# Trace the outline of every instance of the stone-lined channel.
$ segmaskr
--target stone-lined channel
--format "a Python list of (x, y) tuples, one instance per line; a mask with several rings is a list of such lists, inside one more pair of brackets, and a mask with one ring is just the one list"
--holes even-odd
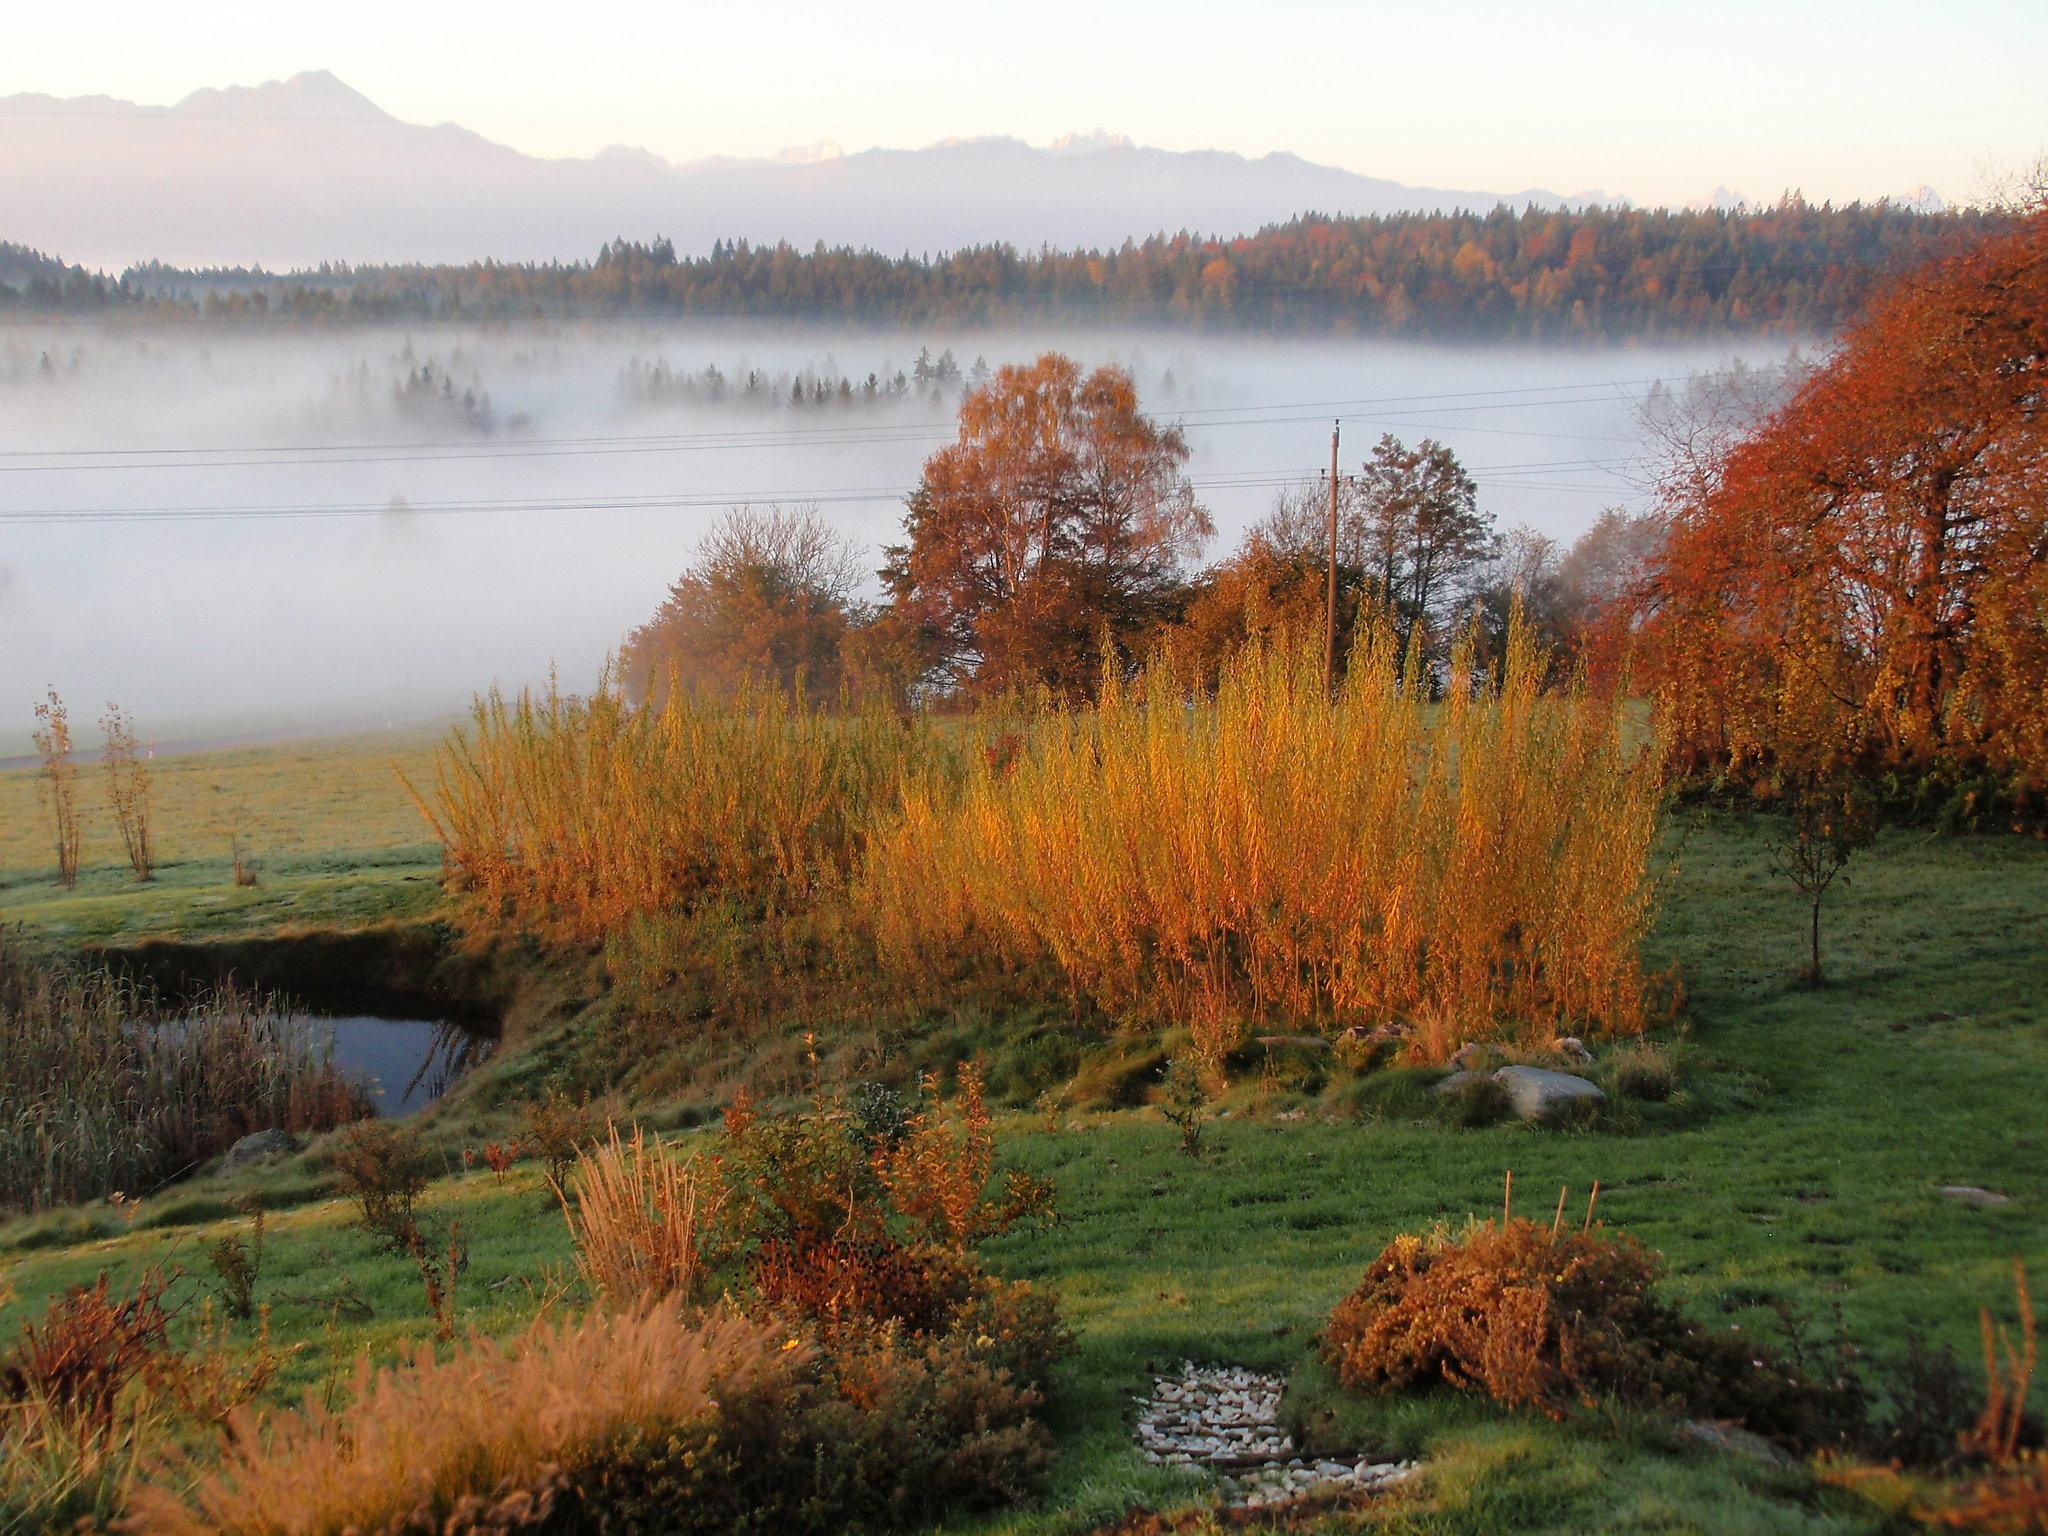
[(1418, 1470), (1416, 1463), (1302, 1457), (1279, 1421), (1279, 1406), (1286, 1386), (1283, 1378), (1238, 1367), (1200, 1367), (1185, 1361), (1177, 1375), (1157, 1377), (1150, 1396), (1138, 1398), (1137, 1442), (1149, 1462), (1219, 1473), (1227, 1502), (1254, 1508), (1284, 1503), (1322, 1489), (1363, 1492), (1385, 1489), (1412, 1477)]

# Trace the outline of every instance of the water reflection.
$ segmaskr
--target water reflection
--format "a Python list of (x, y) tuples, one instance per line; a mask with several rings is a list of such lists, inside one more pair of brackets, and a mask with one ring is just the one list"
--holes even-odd
[(380, 1116), (396, 1118), (414, 1114), (441, 1096), (459, 1076), (488, 1058), (493, 1040), (449, 1021), (389, 1018), (367, 1015), (306, 1018), (309, 1033), (317, 1042), (323, 1034), (331, 1039), (335, 1066), (364, 1083)]

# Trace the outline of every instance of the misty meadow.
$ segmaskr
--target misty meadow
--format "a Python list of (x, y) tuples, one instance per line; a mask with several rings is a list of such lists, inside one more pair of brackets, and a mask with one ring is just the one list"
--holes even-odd
[[(176, 26), (117, 2), (124, 60), (26, 23), (34, 80), (0, 69), (0, 1533), (1023, 1533), (2048, 1531), (2033, 1290), (2048, 1254), (2039, 1098), (2048, 1031), (2048, 212), (2041, 169), (1958, 168), (1980, 131), (2020, 166), (2035, 147), (2012, 37), (1959, 95), (1956, 40), (2021, 26), (1986, 0), (1954, 19), (1774, 17), (1771, 56), (1655, 15), (1535, 36), (1526, 16), (1331, 15), (1287, 5), (1218, 46), (1204, 17), (1152, 15), (1140, 71), (1122, 13), (1012, 29), (948, 15), (948, 42), (1004, 61), (966, 92), (918, 17), (577, 17), (536, 38), (372, 0), (325, 69), (255, 85), (173, 89), (299, 24), (218, 4)], [(1111, 102), (1146, 136), (1035, 128)], [(1370, 44), (1379, 82), (1363, 106), (1330, 72)], [(1459, 106), (1417, 94), (1455, 60)]]

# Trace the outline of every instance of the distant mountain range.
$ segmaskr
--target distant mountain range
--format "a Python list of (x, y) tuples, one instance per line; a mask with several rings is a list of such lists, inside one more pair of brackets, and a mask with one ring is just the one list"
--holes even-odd
[(1306, 211), (1358, 215), (1511, 205), (1578, 206), (1606, 201), (1595, 191), (1566, 197), (1539, 189), (1499, 192), (1406, 186), (1276, 153), (1253, 159), (1222, 151), (1161, 151), (1106, 134), (1076, 135), (1041, 149), (1011, 138), (956, 139), (913, 150), (876, 149), (847, 154), (826, 143), (764, 159), (713, 158), (674, 165), (644, 150), (615, 146), (585, 160), (533, 158), (453, 124), (403, 123), (325, 71), (253, 87), (200, 90), (172, 107), (22, 93), (0, 100), (0, 236), (107, 269), (153, 258), (183, 266), (263, 264), (273, 269), (322, 263), (512, 261), (588, 258), (606, 238), (668, 236), (683, 255), (706, 252), (717, 239), (842, 244), (913, 255), (1000, 241), (1020, 246), (1105, 247), (1163, 229), (1235, 235)]

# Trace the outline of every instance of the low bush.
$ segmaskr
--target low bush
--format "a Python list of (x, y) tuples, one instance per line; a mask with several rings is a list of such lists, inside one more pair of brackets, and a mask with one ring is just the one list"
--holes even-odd
[(1710, 1333), (1654, 1294), (1659, 1261), (1634, 1241), (1596, 1226), (1570, 1232), (1520, 1218), (1472, 1223), (1463, 1233), (1396, 1237), (1371, 1264), (1362, 1283), (1332, 1314), (1323, 1342), (1326, 1356), (1344, 1386), (1398, 1391), (1444, 1384), (1557, 1417), (1605, 1400), (1701, 1416), (1736, 1419), (1755, 1431), (1809, 1450), (1859, 1441), (1867, 1424), (1862, 1388), (1843, 1360), (1818, 1362), (1807, 1349), (1792, 1359), (1741, 1334)]
[(1475, 1073), (1440, 1094), (1447, 1118), (1455, 1125), (1466, 1128), (1478, 1128), (1494, 1124), (1508, 1117), (1513, 1109), (1512, 1099), (1503, 1084), (1487, 1073)]
[(356, 1204), (362, 1225), (402, 1253), (411, 1254), (425, 1246), (414, 1209), (424, 1191), (432, 1174), (418, 1131), (412, 1126), (380, 1121), (367, 1121), (348, 1126), (331, 1156), (335, 1191)]
[(1938, 1502), (1923, 1505), (1914, 1512), (1927, 1524), (1972, 1532), (2048, 1533), (2048, 1449), (2043, 1449), (2039, 1428), (2027, 1415), (2028, 1397), (2037, 1360), (2036, 1322), (2023, 1264), (2015, 1260), (2014, 1271), (2019, 1327), (2017, 1343), (1995, 1322), (1988, 1307), (1980, 1313), (1985, 1379), (1985, 1401), (1972, 1427), (1961, 1437), (1960, 1450), (1981, 1468)]
[(160, 1460), (176, 1436), (213, 1431), (231, 1412), (271, 1382), (282, 1360), (261, 1330), (252, 1348), (228, 1355), (226, 1331), (204, 1309), (188, 1351), (171, 1346), (169, 1331), (176, 1310), (166, 1300), (172, 1282), (161, 1270), (149, 1269), (130, 1293), (115, 1295), (103, 1273), (93, 1285), (76, 1287), (54, 1299), (0, 1358), (0, 1536), (107, 1529), (119, 1517), (148, 1467)]
[(1654, 1103), (1668, 1103), (1679, 1090), (1680, 1074), (1677, 1052), (1673, 1047), (1657, 1042), (1635, 1040), (1616, 1043), (1604, 1052), (1590, 1074), (1593, 1079), (1616, 1097)]

